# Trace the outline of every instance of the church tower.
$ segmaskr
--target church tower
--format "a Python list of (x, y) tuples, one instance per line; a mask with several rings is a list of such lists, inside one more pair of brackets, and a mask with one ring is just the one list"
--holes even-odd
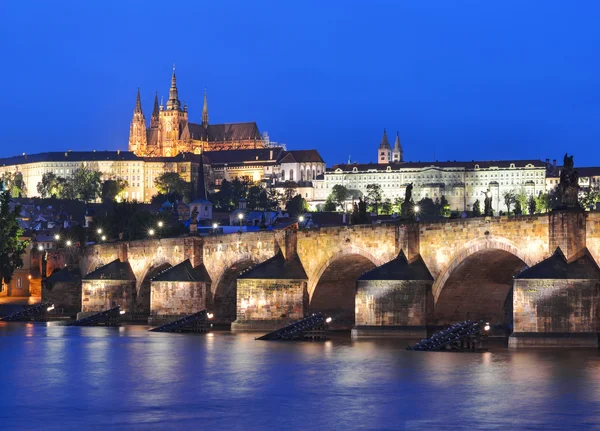
[(386, 129), (384, 129), (383, 135), (378, 151), (378, 164), (386, 164), (390, 163), (391, 159), (391, 148), (386, 133)]
[(404, 161), (403, 158), (403, 150), (401, 145), (399, 136), (399, 132), (397, 132), (396, 138), (392, 154), (392, 162), (400, 163)]
[(169, 98), (166, 105), (166, 109), (159, 111), (160, 144), (161, 144), (160, 154), (165, 157), (171, 157), (176, 155), (180, 152), (186, 150), (183, 147), (183, 142), (180, 142), (180, 132), (182, 127), (187, 121), (187, 110), (182, 109), (178, 94), (178, 90), (176, 80), (175, 68), (173, 68)]
[(204, 101), (202, 115), (202, 124), (205, 129), (207, 129), (209, 120), (208, 114), (208, 110), (207, 99), (206, 89), (205, 88), (204, 95)]
[(146, 131), (146, 124), (144, 115), (142, 109), (140, 91), (138, 87), (136, 105), (134, 111), (133, 118), (130, 126), (129, 149), (137, 155), (145, 154), (147, 142)]
[(156, 92), (155, 97), (153, 110), (151, 118), (150, 127), (153, 128), (158, 128), (159, 122), (159, 107), (158, 96), (158, 92)]

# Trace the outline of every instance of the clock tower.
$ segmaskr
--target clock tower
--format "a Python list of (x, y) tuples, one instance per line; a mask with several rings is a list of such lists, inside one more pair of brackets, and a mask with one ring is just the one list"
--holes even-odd
[(173, 71), (171, 82), (171, 87), (169, 93), (169, 99), (166, 105), (166, 109), (159, 111), (159, 117), (160, 129), (162, 129), (161, 138), (162, 147), (160, 150), (162, 156), (169, 157), (175, 156), (179, 153), (180, 139), (180, 132), (183, 124), (187, 123), (187, 111), (186, 107), (182, 108), (178, 96), (178, 91), (176, 83), (175, 67)]

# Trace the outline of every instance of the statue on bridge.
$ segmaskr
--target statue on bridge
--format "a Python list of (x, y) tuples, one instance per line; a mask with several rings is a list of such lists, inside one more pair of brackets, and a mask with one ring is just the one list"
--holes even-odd
[(493, 216), (492, 201), (492, 194), (489, 188), (488, 188), (486, 192), (484, 192), (485, 197), (484, 202), (484, 216)]
[(413, 183), (411, 183), (406, 186), (405, 192), (405, 196), (404, 201), (401, 205), (401, 215), (406, 217), (408, 216), (412, 216), (414, 212), (414, 210), (413, 212), (414, 204), (412, 201), (412, 195)]
[(560, 208), (579, 208), (578, 197), (579, 188), (578, 177), (578, 171), (574, 167), (573, 156), (564, 155), (563, 167), (560, 174), (559, 190), (560, 202)]

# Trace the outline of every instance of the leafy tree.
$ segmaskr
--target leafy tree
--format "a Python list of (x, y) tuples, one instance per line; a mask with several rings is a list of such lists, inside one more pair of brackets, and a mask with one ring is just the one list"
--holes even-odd
[(439, 203), (437, 206), (431, 198), (426, 197), (417, 202), (419, 209), (419, 215), (428, 215), (432, 216), (435, 215), (439, 215)]
[(22, 173), (17, 171), (13, 174), (12, 172), (6, 172), (4, 175), (4, 184), (5, 190), (9, 192), (10, 196), (14, 198), (23, 197), (26, 195), (26, 187), (23, 178)]
[(477, 217), (480, 216), (481, 216), (481, 209), (480, 202), (477, 198), (473, 204), (472, 210), (473, 216)]
[(521, 206), (521, 202), (517, 199), (515, 202), (515, 207), (514, 214), (517, 215), (522, 215), (523, 211)]
[(586, 189), (580, 194), (579, 199), (579, 203), (582, 208), (587, 209), (594, 209), (597, 202), (600, 202), (600, 194), (598, 189), (590, 187), (591, 188)]
[(549, 211), (552, 207), (551, 202), (551, 196), (547, 193), (543, 193), (541, 191), (536, 199), (536, 209), (537, 213), (545, 213)]
[(398, 213), (396, 214), (401, 214), (402, 208), (402, 206), (404, 202), (404, 198), (402, 197), (396, 197), (393, 202), (393, 212)]
[(77, 198), (85, 202), (89, 202), (97, 199), (100, 195), (102, 186), (101, 185), (101, 173), (85, 166), (81, 166), (74, 171), (72, 179), (74, 186), (75, 193)]
[(381, 203), (383, 198), (382, 193), (381, 186), (378, 184), (370, 184), (366, 186), (367, 190), (367, 194), (366, 199), (368, 204), (371, 208), (371, 211), (377, 214)]
[(128, 186), (128, 182), (126, 180), (118, 179), (114, 180), (110, 179), (103, 182), (102, 185), (101, 198), (103, 202), (107, 202), (114, 201), (116, 197), (122, 194)]
[(261, 192), (264, 190), (261, 186), (253, 185), (248, 188), (247, 197), (247, 205), (249, 209), (260, 209), (260, 202)]
[(303, 214), (308, 211), (308, 206), (306, 201), (299, 193), (291, 199), (291, 200), (287, 202), (286, 207), (286, 211), (289, 215), (289, 216), (293, 218)]
[(352, 224), (365, 224), (369, 223), (369, 216), (367, 213), (367, 205), (365, 201), (359, 196), (358, 202), (354, 204), (353, 209)]
[(192, 188), (191, 183), (187, 182), (176, 172), (164, 172), (154, 180), (155, 185), (160, 194), (170, 199), (181, 200), (187, 203), (190, 201)]
[(72, 178), (67, 179), (62, 177), (57, 177), (57, 186), (58, 194), (57, 192), (58, 197), (62, 199), (75, 200), (77, 196), (77, 193), (75, 189), (75, 184)]
[(450, 217), (451, 214), (450, 207), (448, 200), (443, 196), (442, 196), (439, 204), (440, 206), (440, 215), (444, 217)]
[(58, 179), (56, 175), (52, 172), (47, 172), (43, 174), (41, 181), (37, 185), (37, 190), (39, 194), (40, 194), (42, 198), (48, 198), (54, 196), (58, 196)]
[(23, 232), (18, 223), (18, 219), (21, 209), (20, 205), (15, 205), (11, 211), (10, 206), (10, 194), (7, 190), (0, 192), (0, 285), (10, 283), (15, 269), (23, 265), (23, 261), (22, 256), (27, 248), (27, 241), (23, 241), (19, 239)]
[(503, 197), (505, 205), (507, 209), (507, 214), (510, 214), (511, 205), (516, 202), (516, 196), (514, 192), (514, 190), (510, 190), (503, 193)]
[(530, 195), (527, 201), (528, 214), (532, 215), (536, 213), (536, 200), (534, 196), (532, 195)]
[(322, 210), (328, 212), (333, 212), (337, 211), (337, 205), (328, 197), (326, 200), (324, 205), (323, 206)]
[(392, 212), (392, 203), (390, 199), (388, 198), (384, 200), (381, 205), (381, 214), (386, 215), (390, 215)]
[(337, 184), (333, 186), (333, 187), (329, 196), (330, 200), (338, 206), (342, 208), (342, 212), (345, 212), (346, 208), (345, 207), (345, 203), (348, 199), (350, 197), (350, 193), (348, 189), (342, 185)]
[(523, 190), (520, 191), (520, 192), (515, 195), (515, 209), (517, 203), (519, 204), (520, 212), (515, 214), (521, 215), (524, 211), (527, 211), (527, 196)]

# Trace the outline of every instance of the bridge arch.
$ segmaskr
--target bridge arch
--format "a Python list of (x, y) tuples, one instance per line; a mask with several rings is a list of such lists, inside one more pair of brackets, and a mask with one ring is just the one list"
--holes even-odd
[(136, 288), (137, 288), (136, 303), (136, 312), (142, 315), (149, 315), (151, 307), (151, 280), (161, 272), (177, 264), (172, 262), (164, 255), (154, 256), (154, 258), (144, 266), (143, 271), (137, 279)]
[(356, 280), (363, 274), (382, 264), (378, 259), (368, 252), (360, 248), (352, 246), (338, 251), (331, 256), (321, 265), (316, 273), (309, 282), (308, 290), (309, 298), (309, 312), (322, 312), (334, 318), (333, 327), (348, 329), (354, 325), (355, 313)]
[(467, 319), (484, 319), (490, 321), (494, 326), (512, 326), (512, 277), (535, 262), (508, 240), (501, 238), (483, 238), (476, 239), (467, 243), (461, 251), (455, 254), (450, 262), (431, 287), (434, 300), (434, 325), (444, 325)]
[(210, 304), (210, 309), (215, 314), (215, 323), (228, 324), (236, 320), (237, 314), (237, 279), (245, 271), (259, 263), (259, 261), (252, 253), (242, 253), (241, 255), (227, 260), (223, 263), (222, 269), (212, 284), (212, 304)]

